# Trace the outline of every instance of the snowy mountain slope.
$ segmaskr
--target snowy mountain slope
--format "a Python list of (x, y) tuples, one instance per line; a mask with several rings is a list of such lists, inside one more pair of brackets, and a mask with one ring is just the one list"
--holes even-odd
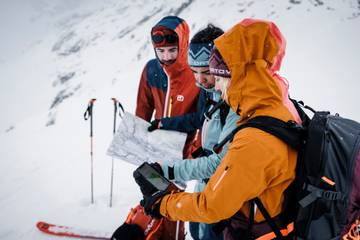
[[(0, 108), (2, 112), (0, 120), (0, 207), (0, 239), (51, 239), (33, 230), (38, 219), (110, 232), (123, 221), (127, 212), (140, 198), (140, 193), (131, 176), (134, 166), (116, 160), (114, 187), (114, 208), (108, 208), (111, 159), (105, 153), (111, 140), (113, 108), (111, 97), (117, 97), (129, 112), (134, 112), (138, 80), (143, 66), (153, 55), (149, 34), (151, 27), (162, 17), (169, 14), (177, 14), (188, 21), (192, 34), (210, 22), (227, 29), (244, 17), (264, 18), (276, 22), (287, 40), (287, 49), (281, 72), (290, 81), (290, 93), (315, 108), (331, 110), (360, 121), (360, 112), (357, 104), (360, 99), (358, 94), (360, 69), (358, 65), (360, 34), (360, 1), (341, 0), (328, 2), (318, 0), (264, 1), (221, 1), (209, 0), (167, 1), (163, 0), (155, 1), (140, 0), (134, 1), (51, 1), (36, 0), (0, 2), (1, 55), (0, 60)], [(97, 98), (94, 109), (94, 123), (95, 205), (90, 205), (90, 155), (89, 122), (85, 122), (82, 117), (89, 99)]]

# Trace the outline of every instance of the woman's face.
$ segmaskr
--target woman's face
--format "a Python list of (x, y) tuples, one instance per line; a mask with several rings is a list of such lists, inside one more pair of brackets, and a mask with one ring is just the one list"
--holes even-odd
[(215, 90), (221, 92), (221, 96), (226, 102), (227, 98), (227, 90), (229, 85), (230, 79), (231, 78), (227, 78), (218, 76), (214, 76), (215, 80)]

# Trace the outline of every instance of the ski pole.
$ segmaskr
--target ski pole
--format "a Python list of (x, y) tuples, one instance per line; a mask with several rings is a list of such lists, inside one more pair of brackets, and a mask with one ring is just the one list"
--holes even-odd
[[(119, 101), (115, 98), (111, 98), (114, 104), (114, 111), (113, 128), (113, 136), (115, 135), (116, 131), (116, 118), (118, 106), (122, 110), (120, 111), (119, 112), (119, 116), (122, 117), (121, 112), (124, 114), (124, 109)], [(113, 187), (113, 183), (114, 167), (114, 158), (112, 157), (111, 175), (110, 190), (110, 201), (109, 206), (111, 209), (112, 205)]]
[(94, 204), (94, 196), (93, 171), (93, 110), (94, 102), (97, 100), (94, 98), (92, 98), (89, 102), (86, 110), (84, 114), (84, 120), (86, 120), (90, 119), (90, 148), (91, 166), (91, 204)]

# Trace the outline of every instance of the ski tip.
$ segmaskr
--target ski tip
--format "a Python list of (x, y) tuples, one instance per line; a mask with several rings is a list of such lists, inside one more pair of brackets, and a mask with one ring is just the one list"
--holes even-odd
[(43, 222), (40, 221), (39, 223), (38, 221), (36, 225), (38, 229), (48, 229), (50, 226), (50, 224)]
[(47, 222), (40, 221), (36, 223), (36, 227), (43, 233), (59, 237), (73, 238), (82, 239), (88, 239), (105, 240), (109, 240), (112, 238), (106, 236), (109, 234), (105, 234), (101, 233), (95, 234), (90, 231), (86, 231), (66, 226), (59, 225), (47, 223)]

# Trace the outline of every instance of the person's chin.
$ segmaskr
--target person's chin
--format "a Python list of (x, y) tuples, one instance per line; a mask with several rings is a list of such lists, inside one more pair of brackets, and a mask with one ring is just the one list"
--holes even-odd
[(173, 64), (175, 61), (176, 60), (173, 60), (169, 61), (162, 61), (162, 63), (168, 66), (169, 65)]

